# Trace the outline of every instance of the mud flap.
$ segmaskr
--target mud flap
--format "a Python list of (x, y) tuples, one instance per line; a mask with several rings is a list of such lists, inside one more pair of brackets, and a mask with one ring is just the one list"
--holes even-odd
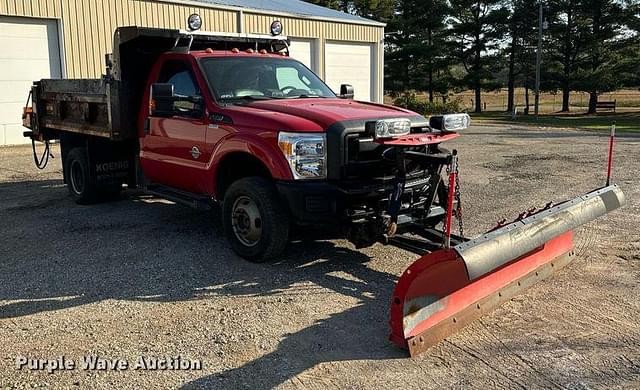
[(390, 323), (391, 329), (390, 340), (402, 347), (407, 348), (412, 356), (417, 355), (537, 282), (550, 276), (554, 271), (567, 265), (573, 257), (573, 229), (625, 204), (625, 196), (619, 188), (613, 185), (589, 193), (545, 210), (449, 249), (443, 249), (423, 256), (406, 269), (397, 284), (392, 298)]

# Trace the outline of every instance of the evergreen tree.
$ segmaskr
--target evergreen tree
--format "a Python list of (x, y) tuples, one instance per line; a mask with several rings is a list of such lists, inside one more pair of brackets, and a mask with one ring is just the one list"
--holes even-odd
[(393, 11), (395, 6), (396, 0), (305, 0), (306, 1), (318, 5), (349, 13), (355, 14), (375, 20), (386, 21), (390, 19), (393, 15)]
[(549, 71), (547, 80), (548, 84), (555, 84), (555, 89), (562, 90), (562, 112), (570, 112), (570, 94), (575, 88), (580, 68), (585, 60), (586, 40), (589, 34), (586, 21), (580, 5), (582, 0), (552, 0), (550, 4), (549, 11), (551, 15), (546, 18), (549, 22), (549, 45), (551, 49), (547, 53), (547, 62)]
[(447, 94), (449, 87), (449, 74), (448, 70), (450, 62), (445, 20), (448, 8), (445, 0), (400, 0), (387, 29), (390, 33), (386, 36), (386, 89), (393, 91), (420, 90), (427, 91), (431, 102), (434, 98), (434, 93)]
[(448, 38), (448, 31), (445, 24), (449, 13), (449, 7), (446, 0), (418, 0), (414, 11), (419, 15), (417, 19), (419, 35), (423, 45), (418, 56), (420, 64), (417, 71), (418, 75), (424, 82), (417, 84), (427, 90), (429, 101), (433, 103), (435, 91), (445, 96), (451, 86), (451, 76), (448, 68), (452, 61), (450, 54), (453, 46)]
[(345, 12), (349, 12), (349, 7), (348, 7), (350, 2), (345, 0), (304, 0), (304, 1), (328, 8), (339, 10)]
[(624, 39), (623, 30), (626, 20), (621, 3), (615, 0), (583, 0), (579, 7), (580, 11), (583, 15), (588, 33), (585, 38), (586, 59), (578, 74), (577, 89), (589, 93), (589, 102), (588, 113), (595, 113), (599, 93), (615, 90), (623, 84), (622, 71), (623, 59), (621, 55), (628, 41)]
[(466, 77), (460, 82), (475, 91), (475, 112), (482, 112), (481, 90), (490, 90), (499, 86), (494, 80), (492, 68), (496, 66), (498, 61), (497, 53), (499, 49), (499, 45), (505, 34), (509, 12), (505, 7), (501, 6), (501, 0), (459, 0), (451, 3), (451, 16), (449, 22), (452, 27), (452, 36), (456, 44), (457, 61), (463, 66), (466, 72)]

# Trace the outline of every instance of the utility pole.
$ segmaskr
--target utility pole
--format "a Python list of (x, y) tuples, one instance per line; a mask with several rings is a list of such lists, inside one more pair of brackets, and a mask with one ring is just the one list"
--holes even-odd
[(535, 92), (535, 108), (534, 106), (535, 118), (537, 121), (539, 113), (540, 95), (540, 81), (541, 55), (543, 32), (543, 6), (542, 1), (540, 1), (539, 8), (539, 15), (538, 36), (538, 40), (536, 58), (536, 69)]

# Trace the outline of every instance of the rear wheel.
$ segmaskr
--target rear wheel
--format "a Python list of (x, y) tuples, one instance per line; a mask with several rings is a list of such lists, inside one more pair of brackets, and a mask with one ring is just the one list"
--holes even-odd
[(264, 262), (280, 255), (284, 250), (288, 242), (289, 232), (289, 216), (287, 210), (278, 197), (273, 183), (263, 177), (247, 177), (233, 183), (226, 192), (223, 204), (223, 223), (226, 236), (235, 252), (245, 259), (255, 262)]
[(91, 174), (85, 149), (81, 148), (73, 148), (68, 154), (65, 159), (65, 168), (68, 190), (75, 202), (79, 204), (89, 204), (95, 202), (98, 196), (97, 187), (95, 181), (95, 177)]

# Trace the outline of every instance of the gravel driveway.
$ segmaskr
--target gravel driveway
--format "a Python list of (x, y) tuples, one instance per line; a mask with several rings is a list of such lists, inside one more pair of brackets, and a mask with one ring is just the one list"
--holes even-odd
[[(222, 237), (216, 216), (132, 192), (117, 202), (81, 207), (72, 203), (62, 182), (60, 158), (55, 158), (43, 172), (33, 166), (30, 147), (0, 148), (0, 387), (155, 388), (342, 388), (587, 388), (640, 388), (640, 180), (640, 138), (620, 135), (616, 149), (616, 180), (627, 194), (628, 206), (580, 229), (577, 240), (578, 258), (568, 267), (413, 360), (387, 341), (388, 304), (397, 277), (417, 256), (381, 244), (358, 252), (345, 241), (313, 240), (317, 233), (305, 232), (291, 244), (286, 256), (274, 264), (257, 265), (245, 262), (233, 254)], [(513, 218), (523, 209), (586, 192), (604, 184), (607, 136), (588, 132), (483, 126), (473, 128), (448, 146), (459, 149), (466, 231), (477, 235), (503, 217)], [(87, 355), (135, 362), (139, 357), (152, 358), (177, 357), (201, 361), (201, 370), (61, 370), (51, 373), (15, 368), (19, 356), (52, 360), (61, 356), (78, 362)]]

